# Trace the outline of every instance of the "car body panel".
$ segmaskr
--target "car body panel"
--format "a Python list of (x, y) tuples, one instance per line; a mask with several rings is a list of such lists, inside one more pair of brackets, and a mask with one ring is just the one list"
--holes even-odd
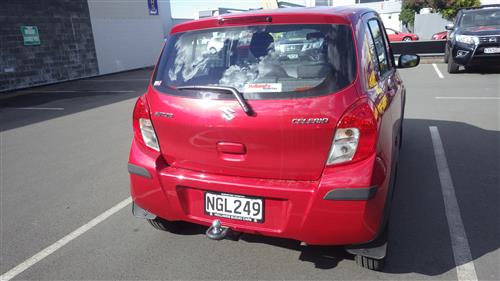
[(443, 31), (441, 32), (435, 33), (432, 37), (431, 39), (434, 40), (445, 40), (447, 38), (448, 32), (449, 31)]
[[(235, 100), (200, 100), (166, 95), (149, 88), (148, 99), (153, 116), (152, 120), (155, 126), (164, 158), (173, 167), (195, 170), (213, 174), (236, 175), (244, 177), (299, 180), (315, 180), (320, 177), (331, 145), (335, 126), (343, 113), (353, 102), (359, 98), (354, 88), (350, 86), (334, 95), (310, 98), (279, 100), (249, 100), (248, 103), (256, 114), (248, 117)], [(242, 145), (246, 150), (240, 154), (217, 148), (219, 142), (227, 142)], [(321, 119), (326, 121), (320, 124), (300, 124), (292, 122), (298, 119)], [(233, 111), (234, 120), (224, 120), (222, 110), (228, 108)], [(160, 115), (155, 116), (155, 112), (166, 112), (173, 114), (174, 118), (165, 118)]]

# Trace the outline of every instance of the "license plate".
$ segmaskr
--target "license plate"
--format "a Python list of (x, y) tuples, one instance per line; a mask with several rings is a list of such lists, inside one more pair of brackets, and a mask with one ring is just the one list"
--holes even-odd
[(486, 48), (484, 49), (484, 53), (488, 54), (499, 53), (500, 53), (500, 47), (489, 47), (491, 48)]
[(264, 223), (264, 200), (260, 198), (251, 197), (239, 195), (223, 193), (205, 192), (205, 199), (204, 205), (205, 213), (211, 216), (221, 217), (230, 219), (248, 221), (260, 223)]

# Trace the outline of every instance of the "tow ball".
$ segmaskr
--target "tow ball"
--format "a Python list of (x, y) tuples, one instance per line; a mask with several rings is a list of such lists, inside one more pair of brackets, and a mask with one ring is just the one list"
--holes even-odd
[(213, 221), (211, 226), (207, 229), (206, 234), (209, 239), (216, 240), (221, 240), (225, 238), (230, 230), (228, 227), (223, 227), (221, 224), (220, 220), (217, 219)]

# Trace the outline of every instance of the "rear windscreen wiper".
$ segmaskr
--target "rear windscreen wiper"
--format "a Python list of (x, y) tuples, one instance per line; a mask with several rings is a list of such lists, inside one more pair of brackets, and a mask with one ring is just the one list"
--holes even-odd
[(240, 92), (236, 89), (232, 87), (224, 86), (197, 86), (193, 85), (195, 86), (180, 86), (175, 89), (182, 90), (206, 90), (210, 91), (211, 89), (212, 91), (227, 92), (233, 94), (242, 108), (245, 113), (249, 116), (253, 115), (253, 111)]

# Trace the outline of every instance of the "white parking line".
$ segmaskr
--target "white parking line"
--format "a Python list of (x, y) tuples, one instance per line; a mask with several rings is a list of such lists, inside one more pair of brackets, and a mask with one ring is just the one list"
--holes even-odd
[(40, 91), (34, 90), (30, 90), (28, 91), (23, 91), (22, 93), (26, 94), (27, 93), (133, 93), (137, 91), (129, 90), (109, 90), (111, 91), (103, 90), (38, 90)]
[(436, 64), (435, 63), (431, 64), (433, 65), (434, 69), (437, 74), (439, 78), (443, 79), (444, 77), (440, 70), (438, 68)]
[(439, 97), (435, 97), (435, 99), (449, 99), (466, 100), (500, 100), (500, 97), (445, 97), (437, 96)]
[(458, 281), (466, 281), (464, 280), (473, 281), (478, 280), (467, 237), (464, 227), (452, 180), (448, 166), (447, 160), (438, 129), (436, 126), (430, 126), (429, 128), (432, 140), (437, 167), (444, 201), (445, 212), (448, 224), (455, 263), (456, 267)]
[(150, 79), (139, 79), (135, 78), (137, 79), (91, 79), (81, 80), (79, 81), (86, 82), (129, 82), (146, 81), (150, 81)]
[(105, 220), (109, 217), (122, 209), (130, 204), (132, 200), (131, 197), (129, 197), (119, 203), (101, 214), (82, 226), (65, 236), (51, 245), (47, 247), (28, 259), (18, 265), (0, 276), (0, 280), (7, 281), (15, 277), (21, 273), (45, 258), (78, 237), (94, 227), (98, 224)]
[(44, 107), (14, 107), (10, 109), (25, 110), (52, 110), (59, 111), (64, 110), (64, 108), (60, 108)]

